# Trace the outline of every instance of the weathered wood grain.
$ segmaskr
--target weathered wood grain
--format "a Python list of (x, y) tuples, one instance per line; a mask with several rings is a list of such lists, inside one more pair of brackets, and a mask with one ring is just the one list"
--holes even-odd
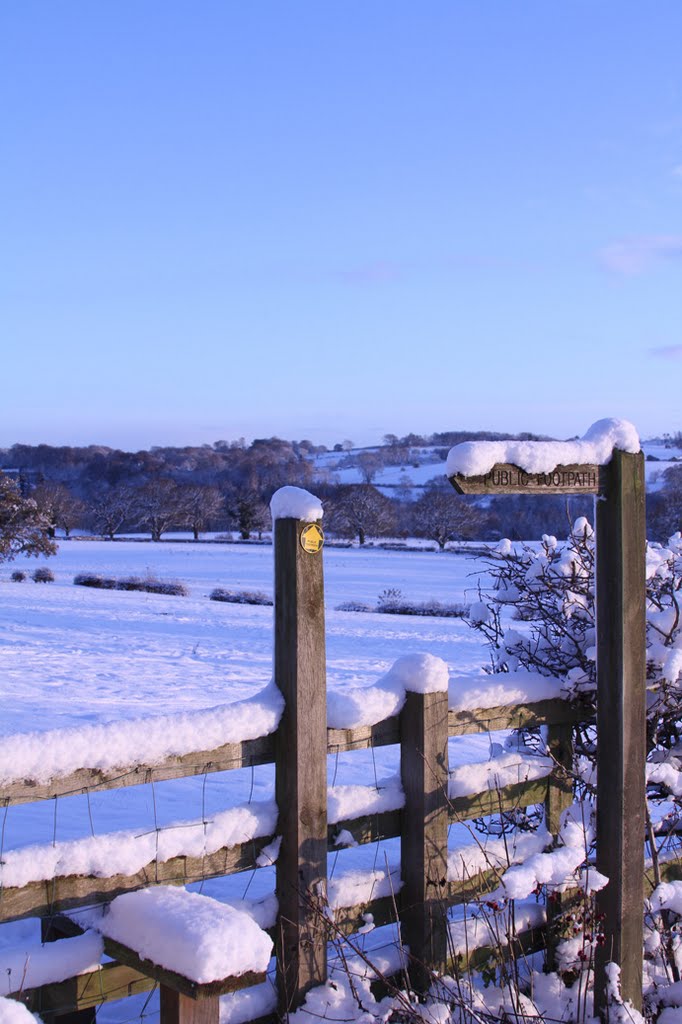
[(281, 1014), (299, 1008), (310, 988), (326, 981), (326, 932), (324, 914), (320, 911), (326, 897), (327, 819), (327, 753), (324, 594), (322, 550), (307, 551), (300, 540), (307, 524), (290, 518), (274, 521), (275, 593), (274, 609), (275, 631), (274, 678), (285, 699), (285, 708), (277, 731), (276, 750), (276, 799), (279, 810), (278, 832), (283, 838), (276, 866), (276, 891), (279, 903), (278, 938), (278, 980)]
[(37, 783), (29, 779), (5, 786), (0, 794), (0, 803), (17, 804), (80, 794), (88, 792), (123, 788), (269, 763), (274, 761), (275, 736), (271, 735), (237, 743), (223, 745), (217, 748), (169, 758), (155, 765), (124, 766), (105, 771), (91, 768), (83, 768), (67, 775), (55, 778), (46, 783)]
[(591, 464), (581, 465), (560, 465), (548, 473), (529, 473), (511, 464), (497, 464), (486, 475), (467, 477), (457, 474), (449, 477), (451, 483), (458, 493), (466, 495), (498, 495), (529, 494), (540, 495), (565, 494), (601, 494), (604, 485), (603, 472), (604, 467)]
[(448, 811), (447, 796), (448, 774), (448, 694), (444, 692), (423, 693), (408, 692), (401, 716), (401, 779), (406, 801), (402, 816), (401, 847), (401, 870), (403, 885), (401, 892), (401, 933), (403, 941), (410, 949), (409, 973), (412, 984), (420, 991), (428, 988), (433, 972), (444, 970), (447, 951), (446, 899), (448, 882)]
[(545, 802), (549, 787), (549, 777), (512, 784), (505, 787), (474, 794), (450, 798), (448, 802), (449, 818), (453, 821), (465, 821), (470, 819), (508, 812), (517, 809)]
[(23, 887), (6, 887), (0, 890), (0, 922), (33, 916), (45, 917), (84, 905), (108, 902), (117, 895), (151, 885), (162, 884), (186, 885), (192, 882), (253, 869), (262, 848), (272, 841), (272, 836), (258, 838), (241, 845), (222, 849), (201, 858), (178, 857), (163, 861), (153, 861), (133, 875), (116, 875), (105, 878), (86, 876), (59, 876), (47, 881), (33, 882)]
[(589, 720), (594, 716), (594, 712), (588, 707), (555, 698), (519, 705), (505, 705), (491, 708), (449, 712), (449, 736), (455, 736), (514, 728), (531, 727), (554, 724), (569, 724)]
[(161, 985), (186, 996), (193, 1000), (203, 1000), (264, 982), (266, 973), (247, 972), (237, 977), (231, 977), (206, 983), (199, 983), (181, 974), (139, 956), (136, 951), (117, 941), (104, 936), (104, 952), (113, 959), (152, 979)]
[(620, 966), (622, 995), (640, 1011), (642, 1003), (642, 957), (643, 923), (641, 901), (632, 899), (632, 892), (640, 892), (644, 870), (646, 726), (646, 665), (645, 502), (644, 457), (615, 450), (606, 470), (607, 482), (604, 498), (596, 503), (597, 572), (597, 869), (609, 878), (608, 884), (597, 894), (597, 912), (604, 915), (605, 944), (597, 949), (595, 972), (595, 1005), (598, 1012), (605, 1009), (606, 964), (612, 960)]

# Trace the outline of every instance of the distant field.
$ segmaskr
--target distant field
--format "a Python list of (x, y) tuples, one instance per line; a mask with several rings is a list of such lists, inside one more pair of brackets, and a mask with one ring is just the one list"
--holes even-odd
[[(58, 555), (50, 560), (19, 560), (0, 569), (0, 649), (4, 714), (0, 731), (4, 734), (32, 729), (42, 730), (82, 721), (109, 720), (189, 707), (204, 707), (240, 698), (265, 684), (271, 677), (272, 611), (269, 607), (218, 604), (207, 599), (214, 586), (272, 592), (273, 548), (268, 546), (62, 541)], [(444, 658), (455, 672), (471, 670), (486, 660), (479, 639), (462, 620), (403, 617), (335, 611), (337, 605), (351, 600), (374, 604), (380, 592), (391, 587), (413, 601), (464, 602), (476, 587), (477, 562), (460, 554), (325, 549), (328, 672), (329, 686), (370, 682), (388, 668), (399, 655), (413, 651), (428, 651)], [(94, 590), (72, 585), (74, 575), (87, 571), (113, 576), (144, 575), (183, 582), (189, 589), (188, 597)], [(10, 582), (14, 568), (30, 569), (48, 563), (55, 576), (55, 583)]]

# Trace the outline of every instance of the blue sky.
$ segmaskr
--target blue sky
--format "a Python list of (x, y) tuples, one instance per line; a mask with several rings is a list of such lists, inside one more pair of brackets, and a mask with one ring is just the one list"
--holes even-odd
[(682, 61), (682, 5), (677, 1), (588, 0), (496, 2), (373, 0), (274, 2), (214, 0), (10, 0), (0, 8), (0, 160), (2, 389), (0, 443), (107, 444), (127, 448), (260, 436), (369, 443), (385, 434), (460, 428), (527, 430), (569, 437), (605, 415), (631, 419), (644, 436), (682, 428)]

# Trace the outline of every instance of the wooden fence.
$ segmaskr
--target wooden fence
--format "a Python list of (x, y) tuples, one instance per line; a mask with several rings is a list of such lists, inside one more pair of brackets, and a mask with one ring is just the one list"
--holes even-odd
[[(327, 881), (327, 853), (340, 829), (349, 829), (359, 844), (400, 837), (402, 886), (395, 894), (334, 910), (334, 933), (348, 935), (358, 930), (369, 912), (377, 926), (400, 918), (402, 941), (410, 947), (412, 983), (422, 987), (430, 970), (450, 969), (444, 910), (497, 887), (500, 873), (487, 868), (459, 881), (447, 880), (448, 824), (544, 802), (549, 831), (558, 833), (560, 813), (571, 802), (571, 778), (563, 768), (571, 763), (571, 726), (582, 717), (572, 705), (557, 700), (458, 712), (448, 710), (447, 693), (409, 693), (401, 714), (370, 726), (342, 730), (326, 728), (326, 705), (322, 557), (301, 540), (307, 524), (291, 518), (275, 522), (275, 677), (286, 698), (286, 708), (276, 734), (145, 765), (143, 752), (138, 764), (109, 771), (80, 770), (42, 784), (16, 783), (6, 788), (0, 797), (4, 806), (274, 763), (279, 814), (276, 833), (283, 837), (277, 867), (278, 920), (275, 929), (280, 1014), (299, 1005), (308, 989), (326, 979), (328, 926), (311, 896), (324, 897)], [(118, 894), (157, 884), (183, 885), (232, 873), (256, 870), (258, 856), (274, 837), (264, 836), (202, 856), (153, 860), (134, 874), (106, 877), (62, 876), (0, 891), (0, 922), (40, 916), (45, 940), (69, 932), (69, 925), (58, 915), (76, 908), (108, 902)], [(162, 984), (161, 1023), (217, 1021), (217, 993), (184, 991), (182, 1003), (168, 994), (178, 991), (179, 981), (128, 956), (116, 944), (104, 941), (112, 961), (76, 978), (12, 994), (48, 1021), (62, 1016), (64, 1023), (94, 1020), (91, 1008)], [(448, 738), (524, 726), (546, 726), (555, 767), (547, 777), (448, 800)], [(327, 755), (400, 743), (400, 772), (406, 799), (405, 808), (327, 824)], [(233, 990), (255, 979), (232, 979), (221, 991)]]

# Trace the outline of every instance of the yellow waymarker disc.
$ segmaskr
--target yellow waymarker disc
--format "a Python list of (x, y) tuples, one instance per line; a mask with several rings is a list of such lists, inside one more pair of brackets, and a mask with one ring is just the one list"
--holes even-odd
[(324, 535), (321, 529), (315, 522), (306, 526), (301, 533), (300, 539), (303, 549), (307, 552), (312, 553), (316, 553), (320, 551), (324, 542)]

